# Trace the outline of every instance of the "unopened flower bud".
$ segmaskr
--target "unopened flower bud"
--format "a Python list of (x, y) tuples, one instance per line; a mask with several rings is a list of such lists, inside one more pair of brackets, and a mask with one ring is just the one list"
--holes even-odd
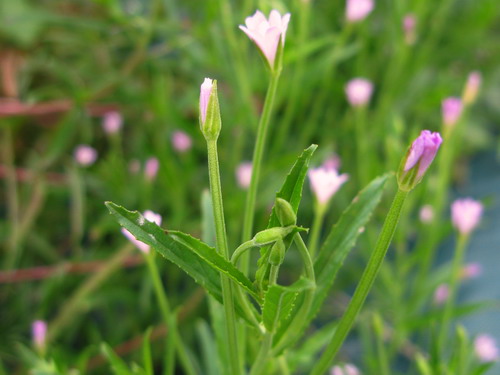
[(371, 98), (373, 90), (373, 84), (369, 80), (362, 78), (355, 78), (348, 82), (345, 88), (346, 95), (349, 102), (351, 106), (356, 107), (362, 107), (366, 106), (369, 102)]
[(182, 131), (178, 130), (172, 134), (172, 144), (175, 150), (181, 153), (188, 151), (192, 146), (192, 140), (190, 136), (186, 133)]
[(217, 81), (207, 78), (206, 77), (200, 88), (200, 128), (206, 140), (215, 140), (218, 138), (221, 128), (221, 120), (217, 89)]
[(454, 201), (451, 206), (451, 217), (453, 225), (458, 231), (460, 233), (466, 235), (470, 234), (478, 225), (480, 221), (482, 214), (483, 210), (483, 206), (480, 202), (475, 200), (471, 198), (467, 198), (463, 199), (459, 199)]
[(104, 130), (107, 134), (115, 134), (121, 129), (123, 120), (121, 115), (119, 112), (115, 111), (111, 111), (104, 114), (102, 124), (102, 126)]
[(253, 239), (255, 246), (264, 246), (275, 242), (280, 239), (282, 239), (292, 232), (296, 228), (292, 225), (293, 226), (281, 227), (275, 227), (264, 230), (256, 234)]
[(438, 132), (432, 133), (428, 130), (423, 130), (418, 138), (413, 142), (401, 164), (398, 173), (398, 180), (399, 188), (404, 191), (410, 191), (420, 182), (428, 168), (434, 159), (439, 148), (443, 140)]
[(343, 365), (337, 365), (332, 368), (330, 374), (333, 375), (359, 375), (361, 374), (358, 368), (355, 366), (351, 364), (347, 364)]
[(480, 72), (474, 71), (469, 74), (462, 96), (463, 104), (468, 105), (473, 104), (476, 100), (478, 95), (481, 84), (482, 78)]
[(433, 207), (429, 204), (427, 204), (421, 207), (420, 211), (419, 216), (422, 223), (428, 224), (432, 222), (434, 218), (434, 211)]
[(252, 163), (250, 162), (243, 162), (237, 167), (236, 172), (236, 177), (238, 185), (243, 189), (247, 189), (250, 185), (252, 176)]
[(281, 198), (277, 198), (275, 204), (275, 208), (277, 216), (281, 225), (286, 226), (295, 225), (297, 220), (296, 214), (293, 208), (289, 202)]
[(348, 22), (356, 22), (361, 21), (367, 17), (372, 11), (374, 7), (374, 3), (373, 0), (347, 0), (346, 7), (346, 18)]
[(445, 301), (446, 302), (449, 297), (450, 293), (450, 290), (448, 284), (440, 284), (436, 289), (434, 295), (434, 303), (438, 305), (442, 305)]
[(457, 123), (460, 118), (462, 111), (462, 102), (460, 98), (450, 97), (443, 100), (442, 105), (442, 111), (443, 123), (445, 126), (452, 127)]
[(417, 20), (414, 14), (407, 14), (403, 19), (403, 26), (405, 43), (408, 45), (412, 45), (415, 43), (416, 39), (416, 28)]
[(47, 324), (45, 321), (41, 320), (37, 320), (32, 323), (32, 338), (34, 346), (39, 350), (43, 351), (45, 349), (46, 341), (47, 328)]
[(285, 245), (282, 239), (278, 239), (273, 245), (269, 256), (269, 260), (268, 260), (271, 265), (277, 266), (283, 263), (286, 251)]
[(481, 362), (493, 362), (499, 360), (500, 356), (499, 350), (497, 346), (496, 340), (491, 336), (487, 334), (480, 334), (474, 341), (474, 347), (475, 353)]
[(91, 146), (85, 145), (78, 145), (74, 152), (74, 157), (77, 163), (81, 165), (82, 166), (89, 166), (93, 164), (97, 159), (97, 151), (93, 148)]
[(158, 159), (154, 157), (150, 157), (146, 162), (145, 165), (144, 174), (146, 178), (146, 180), (151, 181), (152, 181), (156, 178), (159, 168), (160, 165)]

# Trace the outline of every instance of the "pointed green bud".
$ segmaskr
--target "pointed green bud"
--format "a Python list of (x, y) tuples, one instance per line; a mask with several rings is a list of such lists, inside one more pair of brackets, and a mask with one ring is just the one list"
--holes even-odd
[(275, 207), (276, 213), (281, 225), (284, 226), (295, 225), (297, 218), (295, 212), (293, 208), (289, 202), (281, 198), (277, 198), (275, 203)]
[(263, 246), (271, 244), (277, 241), (282, 239), (292, 232), (296, 227), (292, 225), (285, 227), (275, 227), (264, 230), (256, 234), (253, 239), (255, 246)]
[(220, 110), (217, 91), (217, 81), (207, 78), (206, 77), (200, 88), (200, 100), (199, 104), (200, 108), (200, 114), (199, 121), (201, 130), (206, 140), (217, 140), (221, 129), (221, 121)]
[(277, 266), (283, 263), (286, 251), (285, 245), (282, 239), (278, 239), (274, 244), (271, 249), (270, 255), (269, 256), (269, 260), (268, 260), (271, 265)]

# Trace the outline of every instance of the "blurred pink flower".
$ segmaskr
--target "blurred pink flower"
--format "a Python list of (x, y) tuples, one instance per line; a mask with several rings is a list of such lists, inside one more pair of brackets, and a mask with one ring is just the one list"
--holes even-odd
[(140, 171), (141, 165), (138, 159), (132, 159), (129, 163), (128, 168), (129, 166), (129, 172), (132, 174), (136, 174)]
[(462, 111), (462, 102), (460, 98), (450, 97), (443, 100), (442, 105), (442, 110), (443, 122), (445, 126), (454, 126), (460, 118)]
[(236, 176), (237, 182), (240, 187), (244, 189), (246, 189), (250, 186), (252, 174), (252, 163), (250, 162), (243, 162), (237, 167), (236, 172)]
[(339, 175), (338, 170), (331, 168), (320, 167), (318, 168), (309, 169), (308, 175), (312, 190), (317, 200), (320, 205), (325, 205), (345, 182), (349, 179), (347, 174)]
[(361, 374), (358, 368), (352, 364), (346, 364), (342, 366), (338, 365), (334, 366), (331, 370), (330, 375), (359, 375)]
[(340, 158), (336, 154), (332, 154), (331, 156), (326, 159), (323, 163), (323, 167), (328, 169), (332, 169), (339, 170), (340, 166), (341, 166), (341, 162)]
[(426, 223), (427, 224), (433, 221), (434, 217), (434, 211), (433, 207), (429, 204), (427, 204), (423, 206), (422, 207), (419, 214), (420, 219), (422, 223)]
[(410, 150), (407, 156), (404, 168), (404, 172), (407, 172), (418, 165), (417, 179), (422, 177), (434, 159), (439, 148), (443, 140), (438, 132), (432, 133), (428, 130), (423, 130), (411, 145)]
[(354, 107), (359, 107), (364, 106), (368, 104), (371, 98), (373, 90), (373, 84), (369, 80), (362, 78), (355, 78), (348, 82), (345, 88), (346, 93), (348, 102)]
[(374, 7), (374, 0), (347, 0), (346, 7), (346, 18), (348, 22), (354, 22), (361, 21), (367, 17), (372, 11)]
[(213, 86), (213, 80), (206, 77), (200, 87), (200, 99), (199, 103), (200, 109), (199, 108), (201, 121), (202, 126), (205, 123), (209, 101)]
[(480, 202), (475, 200), (471, 198), (465, 198), (463, 199), (459, 199), (454, 201), (451, 206), (451, 217), (453, 225), (461, 234), (467, 235), (475, 229), (478, 225), (480, 221), (482, 214), (483, 210), (483, 206)]
[(448, 298), (450, 293), (449, 286), (446, 284), (440, 284), (436, 289), (434, 295), (434, 302), (438, 305), (440, 305), (444, 303)]
[(283, 47), (285, 43), (285, 38), (289, 21), (291, 16), (289, 12), (282, 16), (276, 9), (271, 11), (268, 20), (261, 11), (257, 10), (254, 15), (246, 18), (245, 21), (245, 26), (241, 25), (238, 27), (246, 33), (249, 38), (257, 45), (267, 60), (271, 68), (273, 69), (277, 50), (280, 40), (281, 40)]
[(474, 103), (478, 95), (482, 80), (481, 72), (476, 71), (472, 71), (468, 76), (467, 80), (462, 97), (464, 104), (468, 105)]
[(41, 320), (37, 320), (33, 321), (31, 329), (32, 333), (32, 340), (35, 347), (40, 350), (43, 350), (46, 344), (47, 324), (45, 321)]
[(497, 346), (496, 341), (491, 335), (486, 334), (478, 335), (474, 341), (474, 345), (475, 353), (479, 359), (483, 362), (491, 362), (499, 360), (499, 351)]
[(415, 15), (410, 13), (410, 14), (405, 15), (403, 19), (403, 26), (405, 41), (405, 43), (409, 45), (413, 45), (415, 43), (416, 39), (416, 28), (417, 20)]
[(152, 181), (155, 179), (159, 169), (159, 162), (157, 158), (153, 157), (150, 158), (146, 160), (144, 173), (147, 181)]
[(77, 146), (74, 152), (74, 157), (77, 163), (83, 166), (89, 166), (93, 164), (97, 159), (97, 151), (93, 148), (87, 145), (81, 145)]
[(462, 271), (461, 275), (463, 279), (472, 279), (477, 277), (481, 275), (482, 271), (482, 267), (480, 263), (474, 262), (473, 263), (469, 263), (465, 265), (462, 269)]
[[(121, 231), (138, 249), (144, 253), (149, 253), (150, 249), (150, 246), (136, 239), (134, 235), (126, 229), (122, 227)], [(148, 221), (156, 224), (159, 226), (161, 225), (162, 219), (161, 215), (155, 213), (152, 211), (148, 210), (143, 213), (143, 218)]]
[(172, 144), (175, 150), (182, 153), (188, 151), (192, 146), (192, 140), (190, 136), (186, 133), (182, 131), (178, 130), (173, 132), (172, 137)]
[(119, 112), (115, 111), (111, 111), (113, 112), (108, 112), (104, 114), (103, 119), (102, 126), (104, 130), (107, 134), (115, 134), (121, 129), (123, 120), (122, 116)]

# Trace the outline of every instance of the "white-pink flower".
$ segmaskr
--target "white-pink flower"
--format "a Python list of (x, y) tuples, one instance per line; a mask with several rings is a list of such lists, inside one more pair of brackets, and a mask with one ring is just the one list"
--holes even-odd
[(346, 363), (348, 364), (342, 365), (337, 365), (332, 368), (330, 372), (330, 375), (359, 375), (361, 374), (358, 368), (352, 364)]
[(236, 172), (236, 179), (238, 184), (241, 188), (246, 189), (250, 186), (252, 174), (252, 163), (250, 162), (243, 162), (237, 167)]
[(478, 95), (482, 80), (481, 72), (476, 71), (472, 71), (468, 76), (467, 80), (462, 97), (464, 104), (468, 105), (474, 103)]
[(475, 352), (478, 358), (483, 362), (491, 362), (499, 360), (499, 351), (497, 346), (496, 341), (491, 335), (486, 334), (482, 334), (477, 336), (477, 337), (474, 341), (474, 346)]
[(32, 333), (32, 340), (34, 345), (37, 349), (41, 350), (45, 347), (46, 341), (47, 328), (47, 324), (45, 321), (41, 320), (37, 320), (33, 321), (31, 329)]
[(82, 165), (83, 166), (89, 166), (93, 164), (97, 159), (97, 151), (93, 148), (91, 146), (85, 145), (81, 145), (77, 146), (74, 152), (74, 158), (78, 164)]
[(442, 112), (443, 122), (445, 126), (454, 126), (460, 118), (462, 111), (462, 102), (460, 98), (454, 97), (450, 97), (443, 100), (442, 105)]
[(155, 179), (159, 169), (160, 164), (159, 163), (158, 159), (154, 157), (150, 157), (152, 158), (147, 159), (145, 165), (144, 173), (147, 181), (152, 181)]
[(213, 86), (213, 80), (206, 77), (200, 87), (200, 94), (199, 107), (201, 122), (202, 126), (205, 123), (209, 101)]
[(115, 111), (111, 111), (104, 114), (102, 124), (102, 126), (104, 130), (107, 134), (115, 134), (121, 129), (123, 120), (121, 115), (119, 112)]
[(182, 131), (178, 130), (173, 132), (172, 137), (172, 144), (175, 150), (182, 153), (188, 151), (192, 146), (192, 140), (190, 136), (186, 133)]
[(442, 305), (448, 299), (450, 294), (450, 290), (448, 284), (440, 284), (436, 289), (434, 295), (434, 302), (438, 305)]
[(343, 174), (339, 175), (338, 170), (331, 168), (320, 167), (318, 168), (309, 169), (308, 175), (312, 190), (319, 204), (324, 205), (328, 203), (331, 198), (348, 179), (348, 174)]
[(459, 199), (453, 202), (451, 206), (451, 217), (453, 226), (459, 231), (459, 233), (467, 235), (478, 226), (482, 215), (483, 210), (483, 206), (480, 202), (475, 200), (471, 198), (466, 198), (462, 199)]
[(274, 68), (275, 59), (280, 40), (284, 47), (286, 32), (291, 15), (288, 13), (282, 16), (276, 9), (271, 11), (268, 20), (261, 11), (257, 10), (254, 15), (246, 18), (245, 21), (245, 26), (241, 25), (238, 27), (246, 33), (251, 40), (254, 41), (266, 58), (271, 68)]
[(348, 102), (354, 107), (359, 107), (367, 105), (371, 98), (373, 90), (373, 84), (369, 80), (362, 78), (355, 78), (348, 82), (345, 88), (346, 93)]
[[(122, 227), (121, 231), (138, 249), (144, 253), (148, 253), (150, 250), (150, 246), (136, 239), (134, 235), (126, 229)], [(146, 210), (143, 215), (143, 219), (156, 224), (160, 226), (162, 221), (162, 216), (153, 212), (154, 211)]]
[(374, 0), (347, 0), (346, 7), (346, 18), (348, 22), (357, 22), (362, 20), (366, 18), (372, 11), (374, 7)]

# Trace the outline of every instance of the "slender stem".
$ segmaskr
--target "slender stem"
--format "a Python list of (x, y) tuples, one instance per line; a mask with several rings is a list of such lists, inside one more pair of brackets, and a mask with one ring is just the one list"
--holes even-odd
[(311, 259), (315, 260), (315, 255), (317, 250), (319, 238), (325, 215), (327, 206), (318, 203), (315, 208), (314, 213), (314, 218), (313, 223), (311, 229), (308, 246)]
[[(228, 260), (230, 259), (229, 249), (227, 240), (225, 222), (223, 209), (222, 192), (221, 188), (219, 166), (216, 140), (207, 140), (210, 187), (212, 198), (215, 227), (216, 237), (216, 248), (219, 253)], [(221, 273), (221, 282), (226, 322), (226, 331), (229, 354), (229, 365), (231, 374), (237, 375), (241, 373), (236, 331), (236, 321), (232, 286), (228, 277)]]
[(284, 355), (280, 355), (278, 359), (278, 364), (282, 375), (290, 375), (290, 370), (288, 366), (288, 364)]
[(369, 178), (367, 175), (368, 170), (367, 167), (369, 162), (374, 159), (366, 156), (371, 155), (367, 149), (367, 142), (366, 142), (369, 138), (365, 132), (365, 128), (366, 108), (362, 107), (363, 108), (355, 108), (354, 118), (355, 124), (355, 138), (357, 143), (356, 146), (357, 156), (356, 161), (357, 165), (358, 179), (359, 186), (365, 186)]
[(188, 356), (177, 327), (177, 321), (176, 314), (172, 311), (164, 288), (159, 274), (157, 266), (154, 260), (154, 253), (145, 254), (146, 260), (160, 308), (164, 321), (169, 331), (167, 335), (166, 350), (166, 357), (164, 360), (165, 367), (164, 374), (174, 374), (175, 368), (175, 357), (174, 355), (176, 350), (186, 374), (192, 375), (196, 375), (196, 372)]
[(374, 282), (391, 241), (395, 231), (404, 202), (408, 192), (398, 190), (386, 218), (376, 245), (352, 298), (336, 330), (332, 339), (321, 357), (312, 370), (311, 375), (320, 375), (326, 372), (341, 346), (350, 330)]
[(449, 296), (443, 310), (441, 326), (439, 331), (438, 338), (437, 347), (439, 355), (440, 356), (444, 355), (444, 351), (450, 323), (453, 307), (456, 297), (461, 274), (461, 269), (463, 262), (467, 243), (468, 243), (469, 236), (461, 233), (458, 237), (458, 241), (456, 247), (452, 265), (451, 274), (449, 285)]
[[(309, 313), (314, 298), (315, 288), (305, 291), (303, 302), (299, 310), (293, 319), (289, 329), (283, 335), (275, 346), (273, 353), (278, 354), (284, 349), (294, 344), (299, 338), (307, 321), (307, 316)], [(293, 238), (301, 256), (302, 260), (304, 263), (304, 270), (306, 277), (315, 283), (315, 276), (313, 263), (306, 245), (299, 233), (295, 233)]]
[(245, 242), (238, 247), (233, 253), (231, 259), (231, 263), (235, 265), (236, 265), (238, 261), (242, 254), (256, 246), (255, 245), (254, 242), (251, 240)]
[[(279, 79), (279, 72), (272, 75), (268, 88), (262, 114), (259, 122), (256, 141), (253, 155), (252, 168), (252, 176), (250, 186), (247, 194), (244, 219), (242, 240), (246, 241), (250, 239), (252, 234), (254, 217), (255, 204), (260, 175), (262, 160), (268, 131), (268, 127)], [(242, 269), (244, 273), (247, 273), (248, 265), (248, 256), (244, 256), (242, 263)]]
[(81, 245), (85, 224), (85, 186), (77, 166), (72, 166), (69, 172), (71, 196), (71, 238), (75, 253), (78, 258), (81, 258), (83, 251)]

